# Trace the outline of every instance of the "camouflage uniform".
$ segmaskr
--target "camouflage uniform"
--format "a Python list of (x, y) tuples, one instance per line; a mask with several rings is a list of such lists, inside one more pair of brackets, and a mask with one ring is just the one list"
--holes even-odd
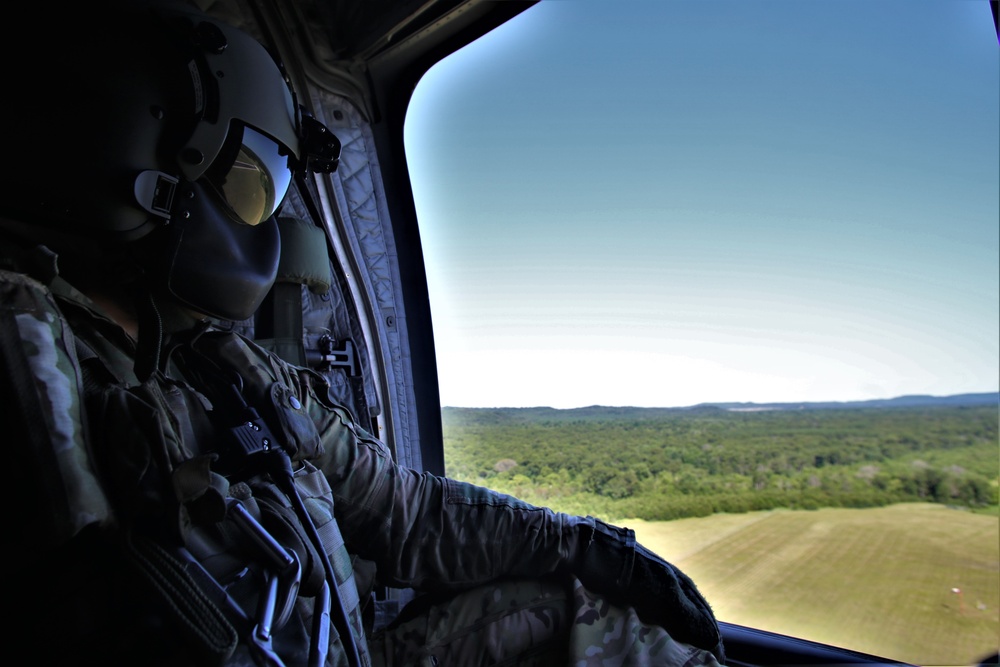
[(573, 576), (558, 580), (542, 578), (508, 581), (467, 591), (436, 603), (418, 599), (388, 631), (376, 632), (370, 640), (375, 665), (512, 665), (546, 667), (561, 665), (580, 667), (694, 665), (718, 665), (716, 657), (709, 652), (675, 640), (663, 628), (643, 623), (632, 608), (616, 606), (588, 590)]
[[(62, 659), (142, 659), (147, 664), (254, 664), (245, 631), (227, 610), (219, 587), (204, 583), (206, 571), (253, 620), (269, 568), (239, 538), (229, 508), (235, 501), (298, 559), (303, 574), (294, 607), (268, 644), (288, 664), (307, 664), (312, 623), (324, 583), (323, 558), (310, 544), (288, 498), (265, 473), (228, 478), (218, 472), (223, 434), (215, 417), (224, 394), (208, 387), (239, 372), (243, 398), (264, 415), (266, 424), (293, 453), (294, 481), (333, 571), (363, 665), (434, 664), (715, 664), (723, 652), (712, 613), (683, 574), (671, 591), (687, 610), (669, 628), (678, 641), (662, 628), (639, 621), (623, 590), (614, 603), (584, 587), (605, 587), (615, 599), (615, 572), (577, 572), (599, 521), (552, 512), (482, 488), (398, 467), (385, 446), (354, 423), (346, 409), (330, 403), (322, 377), (288, 364), (236, 334), (216, 331), (168, 336), (157, 369), (142, 379), (135, 372), (136, 344), (89, 299), (58, 276), (54, 257), (42, 249), (8, 250), (0, 262), (3, 395), (10, 435), (17, 443), (15, 463), (26, 486), (16, 496), (23, 510), (13, 529), (24, 549), (18, 601), (38, 645), (62, 650)], [(369, 633), (362, 616), (377, 574), (380, 584), (430, 592), (413, 602), (389, 628)], [(327, 666), (348, 663), (338, 634), (331, 629)]]

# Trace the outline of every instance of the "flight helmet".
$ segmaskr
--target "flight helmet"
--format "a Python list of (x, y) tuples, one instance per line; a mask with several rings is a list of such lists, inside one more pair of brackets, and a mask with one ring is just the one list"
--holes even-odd
[(0, 216), (19, 220), (39, 230), (87, 237), (132, 258), (152, 288), (203, 314), (233, 321), (251, 316), (265, 296), (276, 276), (280, 242), (274, 216), (294, 178), (308, 170), (329, 172), (336, 168), (340, 145), (336, 138), (297, 104), (284, 71), (268, 51), (247, 33), (179, 4), (104, 2), (70, 4), (56, 24), (45, 26), (45, 46), (37, 60), (21, 58), (3, 72), (7, 90), (21, 91), (25, 103), (14, 110), (14, 121), (0, 125), (0, 147), (4, 172), (0, 187)]

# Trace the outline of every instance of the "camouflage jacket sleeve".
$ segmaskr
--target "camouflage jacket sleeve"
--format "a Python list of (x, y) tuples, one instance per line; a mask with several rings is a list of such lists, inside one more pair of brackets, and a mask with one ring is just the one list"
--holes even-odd
[(74, 337), (59, 310), (49, 288), (41, 282), (22, 273), (3, 270), (0, 274), (0, 366), (0, 394), (3, 400), (5, 434), (11, 439), (6, 446), (14, 454), (20, 483), (29, 496), (20, 499), (22, 508), (34, 510), (34, 516), (25, 520), (26, 530), (30, 530), (33, 544), (62, 544), (89, 524), (107, 521), (110, 517), (109, 504), (95, 477), (85, 443), (85, 424), (81, 401), (82, 393), (80, 368), (76, 353)]
[(537, 575), (563, 568), (577, 551), (581, 524), (592, 520), (560, 514), (484, 488), (396, 466), (386, 446), (355, 425), (345, 411), (338, 410), (320, 425), (325, 451), (322, 465), (334, 491), (336, 516), (350, 551), (377, 564), (380, 579), (387, 584), (418, 589), (451, 589), (468, 587), (504, 576)]
[[(288, 405), (287, 397), (275, 400), (272, 384), (288, 387), (301, 401), (311, 421), (309, 429), (290, 427), (282, 430), (296, 451), (295, 458), (309, 458), (324, 472), (334, 496), (334, 515), (349, 552), (376, 564), (381, 583), (404, 588), (425, 589), (464, 588), (505, 576), (537, 576), (567, 566), (569, 557), (577, 555), (578, 535), (591, 535), (594, 520), (572, 517), (534, 506), (490, 490), (398, 466), (386, 446), (355, 424), (347, 410), (327, 400), (325, 382), (308, 370), (291, 366), (255, 345), (243, 343), (240, 336), (222, 335), (199, 338), (199, 349), (212, 351), (212, 358), (241, 373), (246, 398), (254, 405)], [(299, 410), (281, 409), (291, 426)], [(580, 530), (585, 523), (591, 530)]]
[(336, 410), (319, 426), (325, 449), (321, 462), (335, 497), (334, 512), (349, 551), (376, 563), (382, 583), (424, 590), (444, 590), (466, 588), (504, 577), (534, 577), (555, 572), (573, 573), (587, 589), (606, 596), (609, 601), (633, 606), (641, 620), (664, 627), (674, 638), (711, 651), (724, 662), (721, 636), (711, 608), (688, 576), (636, 543), (633, 531), (604, 524), (594, 519), (556, 513), (480, 487), (395, 466), (386, 447), (353, 424), (345, 411)]

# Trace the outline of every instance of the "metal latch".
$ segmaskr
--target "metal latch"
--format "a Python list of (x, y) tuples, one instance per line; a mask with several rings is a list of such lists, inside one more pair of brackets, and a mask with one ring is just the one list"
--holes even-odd
[(326, 371), (336, 368), (344, 368), (349, 377), (358, 377), (359, 373), (353, 341), (349, 339), (342, 340), (339, 347), (331, 336), (324, 334), (317, 340), (318, 350), (306, 350), (306, 356), (307, 364), (319, 371)]

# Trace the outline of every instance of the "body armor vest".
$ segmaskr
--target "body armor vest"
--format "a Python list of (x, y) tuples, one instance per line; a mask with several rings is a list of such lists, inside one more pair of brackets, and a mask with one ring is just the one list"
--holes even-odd
[(232, 332), (204, 331), (170, 342), (160, 368), (141, 384), (128, 386), (87, 342), (78, 337), (77, 350), (84, 373), (86, 402), (96, 463), (120, 525), (123, 550), (194, 653), (210, 656), (210, 661), (228, 665), (337, 664), (356, 646), (360, 665), (368, 663), (358, 592), (351, 561), (334, 515), (333, 495), (325, 476), (311, 463), (323, 450), (315, 425), (304, 409), (305, 391), (321, 397), (324, 381), (300, 370), (293, 372), (284, 363)]

